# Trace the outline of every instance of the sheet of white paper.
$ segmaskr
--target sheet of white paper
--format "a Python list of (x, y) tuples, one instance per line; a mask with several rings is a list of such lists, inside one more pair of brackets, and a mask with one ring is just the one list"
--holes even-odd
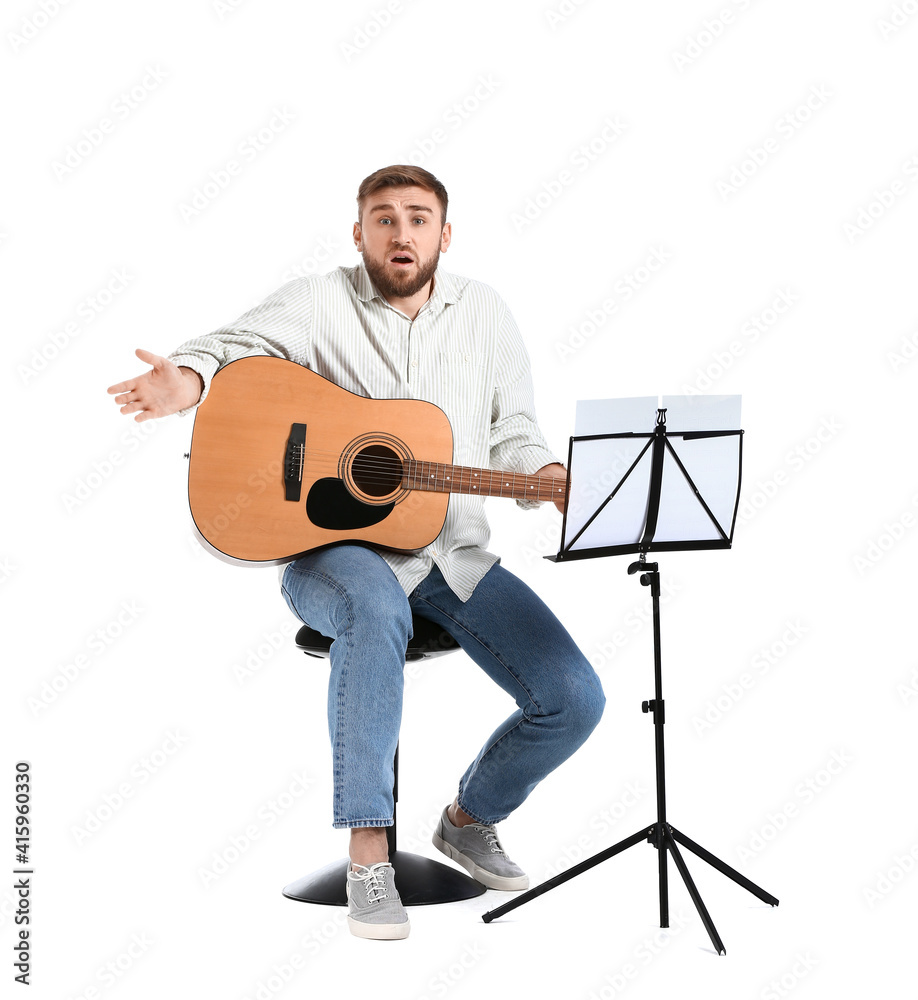
[[(640, 535), (646, 516), (651, 451), (648, 447), (649, 435), (575, 442), (571, 465), (572, 471), (565, 540), (573, 539), (600, 507), (604, 507), (576, 543), (578, 549), (612, 545), (629, 544)], [(617, 489), (614, 498), (606, 503), (611, 493)], [(639, 457), (637, 465), (628, 473)]]
[[(648, 441), (647, 437), (639, 438), (616, 438), (602, 441), (576, 442), (568, 510), (566, 539), (574, 538), (609, 495), (620, 483)], [(649, 451), (620, 488), (614, 499), (615, 515), (613, 519), (603, 511), (578, 540), (576, 548), (616, 544), (628, 544), (641, 529), (646, 516), (646, 480), (649, 473)], [(644, 432), (649, 434), (653, 429), (659, 397), (649, 396), (615, 399), (581, 400), (576, 405), (575, 436)]]
[(691, 395), (689, 396), (664, 396), (661, 404), (666, 410), (666, 423), (668, 431), (719, 430), (735, 430), (741, 428), (741, 395)]
[[(575, 436), (616, 434), (621, 436), (592, 441), (574, 441), (571, 463), (571, 488), (564, 544), (568, 545), (583, 530), (572, 547), (576, 550), (638, 543), (642, 537), (647, 513), (651, 463), (650, 435), (656, 424), (658, 406), (665, 406), (667, 432), (740, 429), (741, 396), (656, 397), (579, 401), (576, 413)], [(736, 498), (740, 440), (738, 435), (689, 440), (676, 436), (667, 439), (722, 530), (729, 535)], [(663, 488), (655, 541), (717, 540), (723, 537), (668, 449), (664, 458)]]
[[(719, 525), (729, 534), (736, 498), (739, 436), (690, 440), (672, 437), (670, 443)], [(671, 454), (666, 454), (663, 487), (656, 537), (673, 541), (706, 540), (722, 537), (693, 492)], [(670, 433), (682, 431), (736, 430), (741, 426), (741, 396), (664, 396), (662, 404), (666, 409), (666, 426)]]
[(575, 414), (575, 436), (629, 432), (652, 432), (655, 422), (656, 411), (659, 405), (659, 398), (654, 396), (613, 399), (583, 400), (577, 402)]

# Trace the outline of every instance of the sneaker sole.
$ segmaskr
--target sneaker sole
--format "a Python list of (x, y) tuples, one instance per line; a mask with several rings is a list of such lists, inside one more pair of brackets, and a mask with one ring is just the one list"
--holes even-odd
[(353, 935), (363, 939), (384, 940), (400, 940), (408, 937), (410, 929), (410, 922), (395, 924), (373, 924), (358, 920), (351, 916), (348, 916), (349, 929)]
[(529, 888), (529, 879), (527, 875), (511, 877), (497, 875), (481, 867), (447, 842), (440, 836), (439, 832), (435, 832), (433, 838), (433, 844), (445, 855), (461, 866), (475, 879), (487, 887), (502, 890), (520, 890)]

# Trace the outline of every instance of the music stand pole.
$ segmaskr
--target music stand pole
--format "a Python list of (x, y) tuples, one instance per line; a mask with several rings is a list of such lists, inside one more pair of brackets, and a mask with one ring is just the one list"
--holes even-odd
[[(646, 552), (641, 550), (638, 561), (628, 566), (628, 575), (640, 572), (640, 585), (650, 587), (652, 602), (654, 658), (654, 699), (642, 701), (642, 711), (653, 715), (655, 743), (656, 822), (564, 872), (525, 892), (508, 902), (482, 915), (483, 922), (488, 923), (534, 898), (579, 875), (642, 841), (650, 842), (658, 850), (658, 874), (661, 929), (669, 926), (667, 852), (671, 855), (684, 884), (718, 954), (726, 954), (725, 948), (679, 850), (679, 844), (766, 903), (777, 907), (779, 900), (673, 827), (666, 818), (664, 737), (665, 705), (663, 697), (660, 622), (660, 580), (658, 563), (646, 563)], [(662, 451), (666, 434), (664, 410), (654, 433), (652, 462), (654, 466), (651, 485), (651, 510), (643, 541), (649, 545), (656, 523), (662, 475)]]

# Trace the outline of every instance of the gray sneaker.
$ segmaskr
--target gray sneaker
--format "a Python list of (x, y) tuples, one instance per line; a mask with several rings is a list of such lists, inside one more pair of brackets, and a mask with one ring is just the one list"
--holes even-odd
[(435, 846), (442, 852), (463, 867), (474, 878), (489, 888), (507, 890), (527, 889), (529, 885), (528, 876), (508, 858), (500, 844), (494, 826), (475, 823), (460, 828), (452, 825), (445, 808), (432, 839)]
[(349, 911), (348, 922), (352, 934), (362, 938), (385, 940), (405, 939), (408, 935), (410, 928), (407, 912), (402, 904), (394, 882), (394, 868), (387, 862), (366, 867), (358, 865), (357, 871), (349, 870), (347, 876), (347, 891)]

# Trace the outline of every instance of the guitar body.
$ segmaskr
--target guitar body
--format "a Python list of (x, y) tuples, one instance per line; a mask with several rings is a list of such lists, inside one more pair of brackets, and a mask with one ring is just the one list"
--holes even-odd
[(319, 546), (345, 541), (362, 542), (405, 552), (431, 544), (443, 528), (449, 494), (408, 490), (403, 477), (404, 463), (414, 459), (447, 463), (452, 461), (452, 432), (446, 415), (435, 405), (418, 399), (372, 400), (349, 392), (304, 367), (283, 359), (260, 356), (232, 361), (216, 373), (208, 396), (196, 411), (189, 463), (189, 500), (195, 525), (205, 540), (222, 555), (248, 562), (283, 562)]

